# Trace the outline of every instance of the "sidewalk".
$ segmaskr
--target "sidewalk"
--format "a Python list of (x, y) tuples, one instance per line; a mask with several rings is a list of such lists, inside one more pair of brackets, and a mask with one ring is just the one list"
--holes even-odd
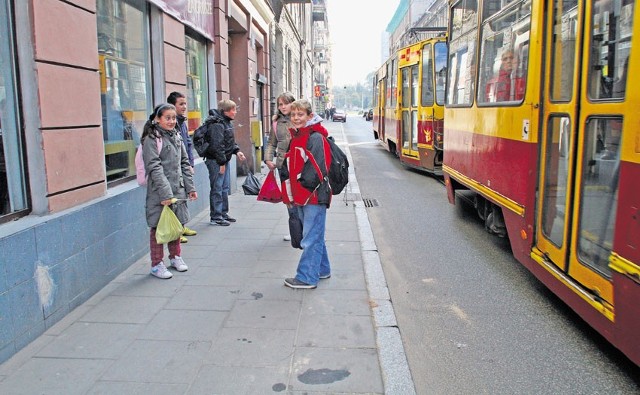
[(282, 204), (259, 203), (254, 196), (244, 196), (240, 187), (230, 198), (230, 212), (238, 221), (229, 227), (209, 226), (208, 209), (192, 219), (189, 226), (199, 232), (183, 248), (182, 255), (190, 270), (163, 281), (150, 275), (148, 255), (134, 264), (88, 301), (79, 307), (0, 367), (0, 394), (208, 394), (325, 393), (412, 394), (414, 389), (364, 206), (361, 201), (354, 174), (347, 188), (346, 205), (343, 195), (335, 196), (327, 217), (327, 245), (332, 267), (332, 278), (321, 281), (316, 290), (295, 290), (283, 286), (283, 278), (294, 276), (300, 252), (282, 238), (288, 231), (286, 208)]

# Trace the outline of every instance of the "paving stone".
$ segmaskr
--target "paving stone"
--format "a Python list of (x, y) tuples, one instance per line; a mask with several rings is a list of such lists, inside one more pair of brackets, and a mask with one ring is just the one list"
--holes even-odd
[(363, 348), (367, 347), (376, 348), (375, 335), (370, 316), (321, 315), (313, 315), (307, 316), (303, 315), (299, 325), (299, 334), (295, 345), (303, 347), (340, 347)]
[(205, 358), (205, 363), (221, 366), (276, 367), (289, 366), (293, 353), (296, 330), (287, 330), (263, 328), (243, 328), (233, 327), (220, 330), (208, 354)]
[(156, 316), (139, 335), (138, 339), (194, 341), (212, 341), (216, 335), (227, 315), (227, 312), (209, 311), (167, 310), (160, 311)]
[(71, 325), (46, 346), (34, 355), (39, 358), (63, 358), (116, 359), (124, 352), (135, 337), (144, 327), (138, 324), (101, 323), (95, 322), (77, 322)]
[(226, 366), (204, 365), (201, 369), (197, 377), (189, 391), (190, 394), (268, 394), (282, 392), (286, 389), (287, 378), (289, 370), (288, 366), (284, 368), (260, 367), (236, 367)]
[(7, 394), (18, 394), (77, 395), (85, 394), (91, 388), (101, 375), (104, 370), (113, 362), (113, 360), (96, 359), (32, 358), (15, 373), (5, 379), (0, 385), (0, 393)]
[(299, 348), (294, 355), (292, 375), (290, 379), (290, 391), (308, 391), (314, 393), (319, 391), (331, 394), (340, 393), (357, 393), (380, 394), (384, 392), (376, 349), (348, 348), (344, 349), (336, 348)]
[(211, 342), (152, 340), (135, 340), (126, 351), (122, 353), (119, 359), (112, 364), (102, 376), (100, 380), (109, 381), (121, 381), (143, 383), (177, 383), (188, 384), (194, 380), (204, 357), (211, 347)]
[[(234, 327), (263, 328), (282, 329), (296, 329), (298, 325), (298, 319), (301, 306), (300, 302), (295, 301), (249, 300), (239, 300), (235, 305), (224, 324), (225, 328)], [(300, 290), (289, 290), (295, 292)]]

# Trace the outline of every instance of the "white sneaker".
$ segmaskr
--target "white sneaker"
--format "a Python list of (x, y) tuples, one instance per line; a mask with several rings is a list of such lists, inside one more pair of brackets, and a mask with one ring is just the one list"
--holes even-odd
[(170, 259), (171, 264), (170, 267), (172, 267), (179, 272), (183, 272), (188, 270), (188, 267), (180, 256), (175, 256), (174, 258)]
[(165, 263), (161, 261), (161, 262), (151, 268), (151, 275), (163, 279), (168, 279), (172, 278), (173, 274), (168, 270), (164, 264)]
[(289, 241), (291, 240), (291, 236), (288, 234), (284, 236), (283, 239), (285, 241)]

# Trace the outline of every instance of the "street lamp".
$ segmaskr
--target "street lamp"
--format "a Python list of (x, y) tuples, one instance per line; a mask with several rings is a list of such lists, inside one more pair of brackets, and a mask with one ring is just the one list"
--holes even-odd
[(346, 112), (347, 104), (347, 88), (348, 87), (344, 86), (344, 108)]

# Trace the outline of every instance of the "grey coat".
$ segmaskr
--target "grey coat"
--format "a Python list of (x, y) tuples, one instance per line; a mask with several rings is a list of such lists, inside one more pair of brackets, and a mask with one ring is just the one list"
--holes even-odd
[(291, 139), (291, 134), (289, 129), (293, 127), (291, 124), (288, 116), (281, 115), (273, 122), (273, 126), (275, 126), (269, 135), (268, 142), (265, 151), (265, 157), (264, 161), (270, 161), (274, 162), (276, 168), (281, 169), (284, 160), (284, 156), (288, 151)]
[(190, 217), (186, 202), (188, 194), (196, 190), (192, 178), (188, 156), (178, 130), (166, 131), (156, 126), (156, 131), (162, 135), (162, 151), (158, 153), (155, 136), (148, 135), (144, 140), (142, 153), (146, 172), (149, 176), (148, 181), (145, 208), (148, 227), (156, 228), (163, 208), (161, 201), (173, 198), (183, 199), (171, 206), (181, 223), (185, 224), (189, 221)]

